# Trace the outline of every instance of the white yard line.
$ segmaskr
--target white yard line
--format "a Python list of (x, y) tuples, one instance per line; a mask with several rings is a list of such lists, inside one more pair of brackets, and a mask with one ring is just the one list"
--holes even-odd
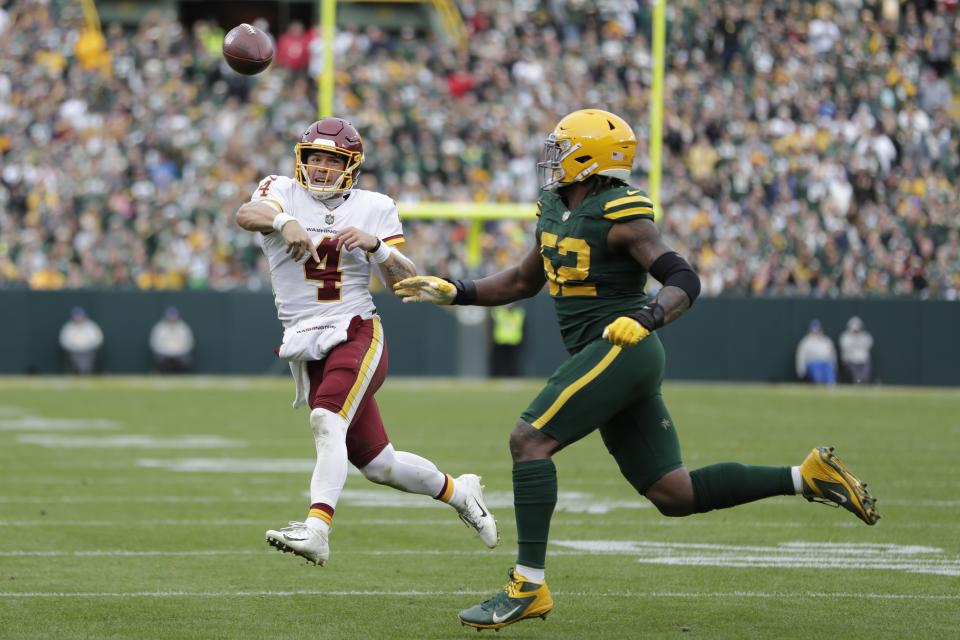
[(213, 435), (196, 435), (177, 437), (159, 437), (139, 435), (91, 436), (44, 435), (30, 434), (19, 436), (17, 440), (22, 444), (29, 444), (58, 449), (93, 448), (101, 449), (120, 448), (143, 449), (211, 449), (246, 447), (248, 442), (241, 440), (235, 440)]
[(664, 542), (633, 540), (553, 540), (552, 546), (600, 555), (634, 556), (636, 562), (644, 564), (728, 568), (813, 569), (834, 571), (839, 570), (884, 570), (945, 576), (960, 577), (960, 557), (947, 554), (942, 548), (929, 546), (818, 541), (784, 542), (777, 545), (735, 545), (725, 544)]
[[(491, 591), (460, 590), (455, 591), (383, 590), (295, 590), (291, 591), (151, 591), (129, 592), (0, 592), (0, 598), (20, 599), (35, 598), (165, 598), (198, 597), (226, 598), (239, 597), (289, 597), (312, 596), (339, 597), (426, 597), (449, 596), (487, 596)], [(783, 599), (789, 602), (798, 599), (834, 599), (883, 600), (945, 601), (960, 601), (960, 594), (932, 594), (853, 592), (781, 592), (735, 591), (731, 592), (609, 591), (576, 592), (572, 591), (555, 591), (555, 596), (585, 598), (632, 598), (697, 599), (695, 598), (729, 599), (756, 598), (761, 599)]]
[(0, 431), (27, 432), (72, 431), (101, 430), (111, 430), (119, 428), (119, 423), (111, 420), (95, 418), (85, 419), (53, 418), (31, 415), (23, 415), (12, 418), (0, 418)]
[[(170, 519), (136, 520), (129, 519), (119, 520), (75, 520), (33, 519), (31, 520), (0, 520), (0, 527), (42, 527), (46, 526), (69, 527), (144, 527), (167, 526), (190, 526), (207, 527), (224, 526), (228, 527), (241, 526), (261, 526), (267, 529), (271, 524), (270, 520), (263, 519)], [(449, 519), (358, 519), (337, 518), (337, 526), (442, 526), (446, 525), (464, 527), (465, 525), (457, 518), (455, 513), (451, 510)]]
[[(100, 558), (106, 557), (125, 558), (154, 557), (213, 557), (228, 556), (275, 555), (275, 551), (265, 545), (259, 550), (247, 549), (161, 550), (85, 550), (65, 551), (55, 550), (51, 551), (23, 550), (0, 551), (0, 557), (45, 557)], [(442, 556), (505, 555), (514, 556), (516, 552), (503, 550), (497, 551), (479, 549), (466, 551), (462, 550), (427, 549), (399, 549), (395, 550), (338, 550), (337, 555), (358, 556)], [(557, 551), (551, 555), (570, 555), (579, 556), (588, 555), (581, 552)]]

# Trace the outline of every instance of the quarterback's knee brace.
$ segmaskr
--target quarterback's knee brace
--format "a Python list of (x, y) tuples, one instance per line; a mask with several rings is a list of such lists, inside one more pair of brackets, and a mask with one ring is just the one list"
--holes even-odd
[(393, 467), (396, 461), (396, 456), (392, 445), (388, 444), (378, 455), (359, 471), (370, 481), (379, 484), (390, 484), (394, 476), (393, 471)]
[(344, 440), (345, 438), (348, 425), (344, 419), (338, 415), (326, 409), (318, 408), (312, 411), (310, 415), (310, 425), (317, 443), (331, 439), (340, 440)]

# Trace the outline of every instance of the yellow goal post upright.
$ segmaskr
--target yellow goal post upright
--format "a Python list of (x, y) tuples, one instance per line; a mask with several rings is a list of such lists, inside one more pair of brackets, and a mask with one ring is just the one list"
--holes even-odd
[[(421, 202), (416, 204), (403, 204), (399, 206), (401, 217), (410, 220), (470, 220), (467, 238), (467, 266), (477, 267), (482, 259), (481, 239), (484, 222), (499, 220), (527, 220), (535, 218), (535, 208), (532, 203)], [(665, 0), (653, 0), (652, 50), (653, 66), (650, 106), (649, 162), (650, 170), (648, 191), (655, 208), (658, 222), (663, 215), (660, 200), (665, 35)], [(318, 81), (318, 117), (333, 116), (334, 76), (334, 45), (337, 0), (318, 0), (324, 46), (323, 70)], [(450, 13), (457, 11), (450, 1), (434, 0), (434, 4), (444, 17), (445, 22), (452, 25), (458, 42), (465, 37), (461, 21), (451, 20)]]

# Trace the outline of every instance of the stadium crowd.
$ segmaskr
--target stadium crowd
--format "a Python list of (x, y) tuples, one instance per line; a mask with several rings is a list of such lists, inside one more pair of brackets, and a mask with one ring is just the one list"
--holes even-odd
[[(668, 4), (662, 204), (664, 234), (701, 274), (705, 294), (837, 296), (896, 295), (956, 299), (960, 293), (960, 207), (956, 183), (960, 169), (960, 16), (955, 0), (918, 2), (839, 0), (830, 3), (787, 0), (705, 4), (679, 0)], [(253, 237), (235, 226), (232, 213), (265, 174), (293, 172), (292, 145), (316, 114), (313, 80), (320, 50), (317, 32), (293, 25), (278, 37), (277, 59), (271, 70), (253, 79), (232, 74), (219, 57), (223, 30), (202, 20), (188, 27), (154, 11), (131, 33), (114, 24), (88, 31), (77, 4), (34, 0), (6, 1), (0, 13), (0, 287), (267, 288), (266, 266)], [(593, 105), (624, 115), (640, 137), (635, 184), (646, 182), (648, 110), (652, 72), (649, 6), (637, 0), (514, 2), (464, 0), (460, 5), (470, 35), (463, 49), (411, 31), (389, 34), (374, 27), (346, 29), (337, 34), (337, 113), (353, 121), (364, 136), (367, 154), (359, 186), (385, 192), (403, 205), (425, 200), (532, 202), (536, 197), (535, 163), (544, 137), (564, 114)], [(486, 223), (480, 267), (467, 266), (467, 223), (407, 221), (408, 251), (423, 271), (458, 276), (494, 272), (526, 252), (532, 221)]]

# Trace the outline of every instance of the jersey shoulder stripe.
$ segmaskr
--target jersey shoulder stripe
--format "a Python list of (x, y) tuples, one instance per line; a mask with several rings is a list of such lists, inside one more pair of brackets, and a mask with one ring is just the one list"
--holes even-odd
[(608, 213), (603, 216), (604, 219), (619, 222), (625, 222), (630, 220), (644, 218), (654, 220), (655, 213), (652, 207), (635, 207), (625, 209), (612, 213)]
[(284, 212), (282, 205), (277, 201), (273, 199), (269, 198), (264, 198), (256, 201), (263, 202), (272, 206), (282, 213)]
[(654, 207), (652, 202), (646, 195), (632, 195), (611, 200), (605, 203), (603, 207), (604, 212), (613, 212), (625, 208), (639, 206)]

